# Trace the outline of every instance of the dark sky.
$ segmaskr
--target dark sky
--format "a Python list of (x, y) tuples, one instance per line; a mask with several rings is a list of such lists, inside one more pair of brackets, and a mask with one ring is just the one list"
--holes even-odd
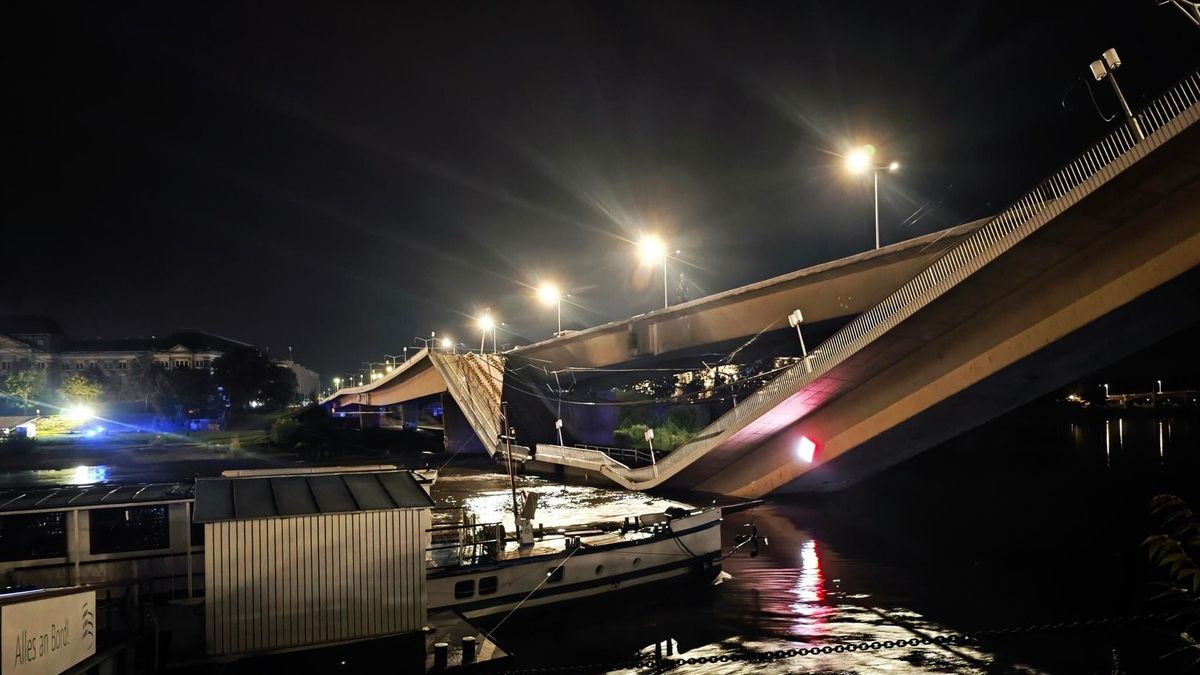
[[(541, 339), (553, 330), (553, 313), (534, 302), (528, 286), (552, 278), (572, 291), (563, 322), (592, 325), (653, 309), (662, 298), (658, 278), (638, 267), (630, 241), (651, 230), (669, 239), (696, 297), (867, 249), (873, 238), (869, 181), (847, 177), (835, 154), (870, 141), (904, 169), (883, 181), (880, 216), (885, 244), (997, 211), (1113, 126), (1099, 118), (1085, 84), (1088, 63), (1110, 46), (1122, 53), (1121, 83), (1133, 105), (1151, 98), (1200, 63), (1200, 32), (1174, 9), (1146, 0), (1017, 3), (968, 1), (950, 3), (750, 2), (344, 3), (42, 3), (42, 9), (7, 10), (3, 28), (4, 259), (0, 313), (50, 313), (74, 336), (149, 335), (191, 327), (253, 342), (278, 357), (294, 346), (297, 359), (331, 376), (398, 350), (433, 330), (474, 342), (468, 317), (488, 305), (518, 334)], [(1092, 84), (1101, 111), (1118, 112), (1110, 89)]]

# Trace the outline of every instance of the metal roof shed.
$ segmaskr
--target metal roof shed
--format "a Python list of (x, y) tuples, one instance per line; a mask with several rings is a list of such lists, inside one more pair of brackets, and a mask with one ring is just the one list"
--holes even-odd
[(420, 630), (426, 621), (424, 536), (430, 525), (432, 501), (408, 471), (367, 472), (208, 479), (196, 480), (194, 521), (205, 526), (205, 558), (206, 640), (208, 653), (225, 655), (305, 647)]

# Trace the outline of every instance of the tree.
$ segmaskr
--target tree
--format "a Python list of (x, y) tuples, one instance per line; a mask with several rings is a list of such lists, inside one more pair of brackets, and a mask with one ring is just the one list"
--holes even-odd
[(0, 379), (0, 394), (6, 397), (20, 401), (23, 408), (28, 409), (31, 401), (41, 393), (44, 387), (44, 375), (30, 366), (12, 371)]
[(80, 373), (73, 373), (63, 383), (58, 390), (59, 395), (68, 401), (79, 402), (90, 402), (102, 394), (104, 389), (101, 383)]
[(152, 404), (158, 413), (162, 414), (169, 403), (166, 399), (169, 395), (170, 385), (168, 381), (166, 368), (147, 355), (140, 355), (132, 363), (127, 376), (122, 384), (121, 395), (122, 400), (141, 400), (144, 404), (144, 410), (148, 412)]
[(295, 375), (287, 368), (274, 364), (265, 356), (252, 347), (240, 347), (231, 350), (213, 362), (213, 370), (216, 383), (221, 389), (232, 407), (238, 410), (247, 410), (251, 401), (258, 401), (269, 407), (280, 407), (289, 403), (295, 398), (297, 389)]

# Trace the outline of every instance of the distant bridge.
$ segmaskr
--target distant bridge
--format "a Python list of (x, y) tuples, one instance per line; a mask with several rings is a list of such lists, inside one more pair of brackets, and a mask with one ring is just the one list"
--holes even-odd
[[(1117, 129), (994, 218), (911, 243), (808, 270), (683, 305), (514, 350), (500, 357), (422, 352), (404, 372), (364, 388), (339, 392), (326, 401), (339, 406), (356, 396), (371, 405), (439, 387), (458, 404), (486, 449), (494, 453), (505, 358), (537, 358), (556, 365), (610, 365), (752, 334), (761, 328), (752, 319), (776, 319), (799, 307), (811, 321), (845, 317), (846, 323), (821, 343), (808, 360), (785, 370), (653, 466), (631, 466), (601, 450), (538, 443), (528, 467), (586, 473), (635, 490), (663, 486), (753, 497), (776, 491), (838, 490), (1198, 320), (1200, 255), (1200, 78), (1195, 73), (1137, 115), (1147, 137), (1138, 140), (1127, 126)], [(797, 453), (803, 438), (816, 444), (812, 454)]]

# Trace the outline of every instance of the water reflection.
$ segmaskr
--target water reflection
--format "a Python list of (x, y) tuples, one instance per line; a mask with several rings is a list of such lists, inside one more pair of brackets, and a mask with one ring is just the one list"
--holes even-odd
[[(500, 643), (519, 656), (521, 667), (606, 662), (653, 656), (657, 642), (684, 658), (807, 647), (847, 642), (897, 640), (955, 632), (953, 628), (930, 619), (907, 600), (915, 594), (929, 592), (906, 573), (884, 564), (846, 555), (805, 528), (813, 515), (795, 504), (780, 503), (729, 516), (722, 526), (724, 549), (728, 552), (736, 535), (753, 522), (768, 543), (754, 559), (741, 552), (722, 563), (731, 578), (711, 589), (643, 589), (600, 599), (586, 605), (512, 615), (495, 634)], [(763, 664), (741, 662), (682, 666), (671, 672), (761, 675), (802, 671), (927, 673), (944, 672), (984, 673), (1013, 663), (985, 650), (959, 647), (916, 647), (869, 652), (820, 655)], [(677, 502), (597, 487), (558, 485), (542, 479), (522, 478), (517, 488), (538, 492), (545, 508), (538, 517), (548, 525), (591, 522), (659, 509)], [(479, 510), (482, 521), (503, 516), (511, 496), (507, 477), (496, 474), (480, 475), (449, 471), (436, 484), (433, 495), (439, 504), (466, 505)]]
[[(689, 507), (689, 505), (636, 492), (621, 492), (582, 485), (563, 485), (544, 478), (531, 476), (517, 476), (517, 491), (538, 494), (538, 507), (534, 522), (555, 527), (602, 522), (620, 521), (627, 516), (662, 512), (671, 507)], [(440, 475), (435, 487), (434, 497), (439, 506), (467, 507), (482, 523), (505, 522), (508, 527), (512, 522), (512, 492), (508, 477), (496, 474), (467, 473), (451, 470)]]

